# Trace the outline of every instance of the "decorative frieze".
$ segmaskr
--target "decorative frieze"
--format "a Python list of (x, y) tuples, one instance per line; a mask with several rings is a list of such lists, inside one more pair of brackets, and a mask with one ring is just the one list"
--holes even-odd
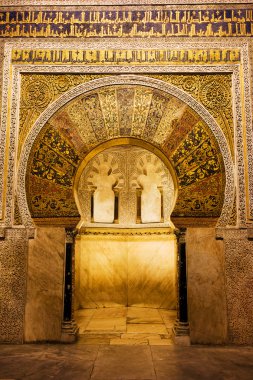
[(231, 8), (225, 9), (218, 8), (214, 9), (168, 9), (163, 7), (159, 9), (146, 9), (142, 7), (138, 9), (124, 8), (117, 8), (113, 7), (101, 10), (101, 9), (92, 10), (88, 9), (82, 10), (34, 10), (20, 11), (14, 10), (1, 12), (0, 27), (0, 37), (45, 38), (127, 38), (196, 37), (252, 37), (253, 33), (253, 9), (235, 9)]
[(101, 65), (110, 65), (114, 64), (121, 65), (141, 65), (145, 64), (154, 65), (164, 65), (177, 64), (181, 65), (190, 64), (232, 64), (239, 63), (241, 59), (240, 49), (224, 49), (220, 48), (206, 49), (200, 49), (135, 49), (105, 49), (101, 50), (87, 49), (14, 49), (12, 52), (12, 64), (48, 64), (52, 65), (56, 64), (60, 64), (64, 65), (69, 64)]

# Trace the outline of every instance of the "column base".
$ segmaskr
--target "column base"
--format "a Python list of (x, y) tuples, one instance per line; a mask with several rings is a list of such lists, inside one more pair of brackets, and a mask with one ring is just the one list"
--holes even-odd
[(175, 324), (172, 330), (172, 338), (175, 345), (188, 346), (192, 343), (190, 343), (190, 339), (189, 332), (190, 332), (189, 327), (189, 323), (187, 322), (181, 322), (177, 320), (176, 320)]
[(62, 323), (61, 340), (62, 343), (72, 343), (76, 342), (79, 329), (75, 321), (73, 320), (69, 321), (65, 321)]

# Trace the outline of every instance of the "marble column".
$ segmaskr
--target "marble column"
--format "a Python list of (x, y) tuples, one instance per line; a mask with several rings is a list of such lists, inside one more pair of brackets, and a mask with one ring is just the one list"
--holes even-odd
[(66, 229), (66, 240), (65, 263), (65, 267), (64, 290), (64, 298), (63, 319), (62, 326), (61, 341), (66, 343), (70, 343), (75, 341), (77, 337), (78, 329), (77, 325), (74, 319), (74, 306), (73, 297), (75, 278), (74, 274), (75, 272), (75, 267), (74, 242), (75, 234), (74, 230), (70, 229)]
[(180, 345), (190, 345), (189, 326), (188, 318), (187, 295), (187, 287), (186, 264), (186, 244), (185, 239), (186, 229), (182, 229), (175, 231), (177, 238), (178, 245), (177, 254), (177, 289), (178, 293), (177, 308), (177, 318), (174, 325), (173, 330), (173, 339), (175, 344)]

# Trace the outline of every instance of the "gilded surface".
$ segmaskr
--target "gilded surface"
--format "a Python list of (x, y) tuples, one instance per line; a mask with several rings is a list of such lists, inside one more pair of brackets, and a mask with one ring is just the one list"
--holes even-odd
[[(20, 116), (19, 135), (19, 153), (25, 139), (31, 127), (42, 112), (45, 110), (49, 103), (55, 100), (61, 95), (73, 87), (97, 78), (102, 76), (96, 75), (45, 75), (39, 74), (33, 75), (23, 74), (21, 78)], [(67, 133), (71, 131), (66, 131)]]
[[(221, 127), (233, 153), (233, 120), (231, 86), (232, 82), (230, 74), (203, 75), (193, 74), (178, 75), (174, 74), (165, 74), (155, 75), (151, 74), (152, 77), (172, 84), (184, 90), (205, 106)], [(48, 104), (58, 98), (63, 93), (77, 85), (104, 76), (102, 75), (74, 75), (69, 74), (55, 75), (28, 74), (22, 76), (20, 113), (19, 152), (32, 125)], [(103, 115), (99, 114), (100, 121), (105, 127), (104, 133), (110, 138), (118, 135), (119, 123), (123, 126), (119, 121), (119, 117), (124, 117), (125, 121), (132, 107), (126, 107), (127, 98), (124, 92), (124, 111), (122, 115), (122, 102), (118, 102), (114, 89), (99, 92), (99, 101), (107, 106), (102, 109)], [(78, 101), (67, 107), (68, 113), (64, 112), (54, 118), (54, 125), (60, 123), (64, 117), (68, 126), (64, 133), (68, 135), (72, 133), (73, 123), (78, 126), (82, 141), (80, 146), (80, 138), (72, 142), (78, 150), (82, 149), (84, 141), (87, 141), (87, 129), (89, 138), (88, 145), (94, 145), (96, 141), (95, 131), (93, 133), (90, 118), (85, 117), (86, 113), (82, 106), (82, 102)], [(151, 105), (151, 99), (154, 105), (155, 99), (147, 88), (136, 88), (134, 99), (134, 107), (135, 111), (132, 121), (132, 136), (140, 137), (142, 124), (146, 122), (149, 109)], [(159, 107), (163, 107), (163, 116), (158, 124), (156, 134), (152, 137), (158, 145), (164, 141), (164, 131), (166, 126), (166, 136), (170, 135), (169, 130), (172, 130), (171, 121), (175, 112), (179, 117), (180, 102), (174, 97), (166, 99), (166, 106), (157, 105), (156, 117), (158, 117)], [(188, 110), (183, 117), (188, 119), (184, 124), (185, 128), (193, 123), (194, 115)], [(214, 99), (219, 95), (219, 103)], [(180, 129), (179, 141), (183, 131)], [(121, 108), (117, 111), (118, 103)], [(177, 132), (176, 128), (172, 138)], [(120, 91), (116, 95), (120, 97)], [(87, 125), (83, 129), (83, 123)]]
[(151, 65), (165, 65), (176, 64), (180, 65), (189, 64), (232, 64), (239, 63), (241, 59), (241, 54), (240, 49), (235, 48), (231, 49), (220, 48), (202, 49), (197, 48), (193, 49), (117, 49), (105, 49), (101, 50), (89, 49), (35, 49), (31, 49), (13, 49), (11, 58), (13, 64), (48, 64), (52, 65), (57, 64), (73, 64), (98, 65), (109, 65), (113, 64), (122, 65), (141, 65), (144, 63)]
[[(205, 106), (205, 107), (215, 119), (220, 126), (229, 144), (231, 150), (231, 154), (233, 154), (234, 148), (234, 140), (232, 98), (232, 79), (230, 74), (202, 75), (191, 75), (187, 74), (181, 75), (175, 75), (171, 74), (167, 75), (163, 74), (164, 75), (150, 75), (153, 77), (175, 85), (188, 93)], [(185, 113), (185, 117), (187, 117), (186, 129), (187, 125), (192, 123), (191, 119), (193, 117), (191, 113)], [(179, 140), (182, 137), (178, 136)]]
[(253, 13), (252, 9), (220, 9), (174, 10), (163, 8), (158, 10), (132, 9), (123, 10), (122, 8), (109, 7), (107, 10), (58, 11), (2, 11), (0, 15), (0, 37), (20, 37), (24, 38), (31, 37), (78, 38), (83, 37), (88, 38), (97, 37), (101, 38), (112, 37), (140, 37), (145, 38), (150, 37), (154, 38), (163, 37), (229, 37), (240, 36), (244, 37), (253, 35)]
[(138, 137), (155, 145), (163, 151), (170, 160), (178, 178), (179, 188), (179, 194), (176, 208), (173, 215), (192, 216), (219, 216), (223, 203), (224, 183), (223, 176), (224, 171), (222, 159), (214, 137), (200, 116), (184, 103), (173, 96), (153, 88), (139, 85), (114, 85), (95, 90), (81, 95), (65, 105), (52, 117), (42, 130), (39, 136), (30, 156), (30, 168), (27, 180), (27, 189), (30, 202), (30, 209), (33, 217), (47, 217), (78, 216), (72, 193), (73, 181), (76, 169), (86, 153), (90, 151), (100, 143), (112, 138), (125, 137)]
[(51, 127), (49, 127), (38, 145), (36, 151), (34, 155), (32, 169), (31, 174), (39, 177), (44, 178), (56, 183), (60, 184), (64, 186), (69, 186), (72, 182), (71, 180), (74, 174), (76, 166), (79, 160), (79, 157), (69, 143), (56, 131)]

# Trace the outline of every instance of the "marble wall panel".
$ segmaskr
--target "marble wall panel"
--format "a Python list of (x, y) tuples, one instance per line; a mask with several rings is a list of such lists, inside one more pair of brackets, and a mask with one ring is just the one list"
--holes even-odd
[(79, 300), (80, 308), (88, 308), (120, 306), (127, 304), (127, 254), (125, 236), (105, 235), (81, 235), (81, 244), (80, 267), (75, 269), (80, 271), (80, 284), (79, 291), (76, 286), (76, 293)]
[(64, 272), (65, 242), (65, 228), (44, 227), (37, 228), (35, 239), (30, 241), (29, 247), (28, 262), (27, 297), (25, 312), (25, 329), (24, 336), (26, 342), (41, 341), (53, 341), (60, 340), (61, 334), (61, 325), (63, 310), (63, 294)]
[(26, 278), (27, 262), (28, 244), (27, 231), (23, 228), (15, 228), (11, 229), (7, 229), (0, 240), (0, 343), (23, 343), (23, 327), (26, 287)]
[(81, 235), (80, 240), (76, 246), (76, 251), (80, 250), (81, 253), (76, 252), (77, 259), (80, 253), (80, 257), (76, 262), (76, 304), (81, 308), (124, 306), (157, 307), (174, 309), (176, 305), (175, 274), (175, 242), (174, 235), (135, 235), (131, 236), (123, 235)]
[(127, 244), (128, 254), (128, 306), (150, 307), (171, 309), (175, 309), (176, 305), (176, 289), (175, 285), (176, 273), (176, 243), (174, 235), (146, 235), (140, 236), (130, 236)]
[(228, 333), (229, 343), (236, 344), (244, 344), (253, 345), (253, 259), (253, 241), (249, 241), (247, 237), (247, 231), (243, 230), (233, 230), (226, 233), (224, 237), (225, 249), (225, 264), (226, 286), (228, 317)]
[(187, 263), (188, 308), (189, 315), (191, 344), (221, 344), (227, 342), (227, 317), (225, 288), (224, 265), (224, 246), (223, 241), (215, 240), (215, 229), (211, 228), (189, 228), (186, 235)]

